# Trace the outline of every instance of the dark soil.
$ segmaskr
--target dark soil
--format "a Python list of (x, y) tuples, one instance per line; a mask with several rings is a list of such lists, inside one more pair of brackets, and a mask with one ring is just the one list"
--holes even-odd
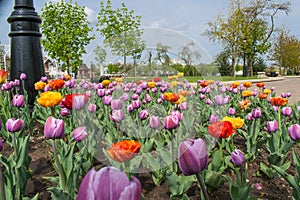
[[(52, 166), (50, 153), (51, 149), (44, 138), (41, 132), (30, 138), (29, 153), (32, 160), (30, 167), (32, 171), (32, 176), (29, 180), (26, 191), (26, 196), (32, 197), (39, 192), (39, 199), (46, 200), (51, 198), (47, 190), (48, 187), (53, 186), (43, 177), (52, 176), (56, 174)], [(291, 195), (292, 189), (286, 181), (282, 178), (270, 179), (262, 174), (259, 176), (252, 176), (259, 172), (259, 166), (261, 161), (267, 163), (267, 154), (263, 149), (260, 155), (256, 158), (254, 162), (249, 163), (248, 180), (250, 184), (260, 183), (263, 189), (252, 188), (251, 196), (258, 198), (270, 200), (283, 200), (292, 199)], [(162, 200), (169, 199), (170, 194), (166, 183), (162, 183), (159, 187), (154, 184), (149, 173), (142, 173), (137, 175), (142, 185), (142, 192), (146, 200)], [(230, 199), (228, 182), (224, 182), (226, 183), (217, 190), (210, 193), (209, 195), (211, 200), (225, 200)], [(196, 183), (186, 192), (191, 200), (200, 199), (200, 192)], [(234, 140), (237, 147), (243, 150), (245, 148), (243, 138), (237, 135)], [(5, 156), (10, 153), (11, 149), (5, 144), (2, 152)], [(294, 170), (293, 163), (288, 171), (293, 174)], [(289, 153), (287, 160), (292, 161), (291, 153)], [(300, 152), (298, 147), (297, 151)]]

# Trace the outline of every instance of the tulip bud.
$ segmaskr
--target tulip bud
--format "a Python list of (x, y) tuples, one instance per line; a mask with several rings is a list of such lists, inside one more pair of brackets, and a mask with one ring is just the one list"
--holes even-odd
[(96, 104), (90, 103), (88, 107), (88, 111), (91, 113), (96, 112), (97, 107)]
[(135, 177), (131, 175), (131, 180), (128, 180), (126, 173), (121, 171), (114, 167), (104, 167), (97, 171), (93, 168), (87, 173), (83, 179), (79, 188), (78, 193), (77, 200), (96, 199), (112, 199), (110, 200), (119, 199), (123, 199), (138, 200), (142, 199), (141, 190), (141, 185), (139, 180)]
[(141, 103), (139, 99), (138, 100), (134, 100), (132, 103), (133, 108), (136, 109), (140, 108), (141, 107)]
[(7, 120), (6, 125), (6, 130), (9, 132), (13, 132), (11, 133), (17, 132), (23, 129), (24, 123), (22, 119), (16, 119), (16, 120), (13, 118), (11, 118)]
[(300, 139), (300, 125), (298, 124), (293, 124), (292, 126), (288, 128), (288, 131), (290, 136), (293, 141), (296, 141)]
[(211, 104), (211, 100), (210, 99), (206, 99), (206, 104), (209, 105)]
[(140, 110), (139, 117), (142, 121), (143, 120), (147, 119), (147, 118), (149, 115), (149, 113), (147, 109), (143, 109), (141, 112)]
[(25, 73), (21, 73), (20, 76), (20, 80), (26, 80), (27, 78), (26, 74)]
[(179, 123), (178, 117), (175, 115), (169, 115), (171, 116), (166, 116), (164, 119), (164, 127), (169, 130), (177, 128), (177, 127)]
[(110, 105), (113, 98), (111, 95), (107, 95), (109, 96), (103, 96), (102, 99), (104, 105)]
[(105, 95), (105, 89), (97, 89), (97, 95), (100, 97), (104, 97)]
[(222, 95), (218, 95), (214, 97), (215, 104), (218, 105), (223, 105), (224, 103), (224, 99)]
[(229, 108), (228, 111), (229, 116), (230, 115), (234, 115), (236, 111), (235, 110), (234, 108)]
[(270, 133), (274, 132), (278, 130), (278, 122), (275, 120), (271, 121), (268, 121), (267, 124), (267, 131)]
[(255, 118), (260, 118), (262, 114), (262, 112), (261, 108), (255, 108), (252, 112), (252, 117)]
[(14, 95), (14, 96), (12, 100), (12, 103), (14, 107), (24, 107), (25, 104), (24, 95), (21, 95), (18, 94)]
[(213, 114), (211, 114), (209, 118), (209, 121), (210, 123), (219, 121), (219, 117), (217, 115)]
[(110, 117), (113, 121), (118, 123), (122, 121), (125, 117), (123, 112), (120, 108), (120, 110), (114, 110), (112, 111), (112, 115), (110, 115)]
[(240, 150), (236, 149), (231, 153), (230, 161), (233, 165), (238, 166), (239, 166), (243, 164), (245, 159), (244, 155)]
[(199, 173), (207, 167), (208, 161), (208, 154), (206, 144), (204, 140), (200, 139), (193, 140), (191, 139), (187, 139), (185, 140), (179, 144), (178, 149), (178, 161), (179, 167), (183, 174), (187, 176)]
[(286, 107), (282, 108), (282, 109), (281, 113), (286, 116), (290, 116), (292, 113), (292, 108), (290, 107)]
[(159, 128), (161, 123), (160, 120), (161, 119), (157, 116), (151, 116), (149, 122), (149, 124), (150, 128), (155, 129)]
[(188, 103), (187, 102), (183, 102), (178, 105), (179, 110), (188, 110)]
[(61, 116), (68, 116), (70, 114), (70, 110), (66, 108), (62, 108), (60, 112)]
[(86, 128), (84, 127), (79, 127), (77, 128), (73, 131), (73, 135), (72, 135), (74, 139), (76, 142), (80, 142), (86, 138), (87, 138), (88, 134), (86, 131)]
[(49, 116), (51, 117), (48, 117), (45, 123), (44, 128), (44, 135), (46, 139), (59, 139), (64, 137), (64, 121), (59, 119), (53, 118), (55, 117)]
[(112, 110), (117, 110), (122, 109), (122, 101), (118, 99), (112, 99), (110, 105)]

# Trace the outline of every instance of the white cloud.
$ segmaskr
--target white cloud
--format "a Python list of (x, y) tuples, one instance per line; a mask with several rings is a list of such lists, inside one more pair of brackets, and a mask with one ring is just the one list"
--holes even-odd
[(93, 23), (97, 21), (97, 15), (96, 11), (88, 7), (85, 7), (85, 11), (87, 15), (88, 21), (91, 23)]

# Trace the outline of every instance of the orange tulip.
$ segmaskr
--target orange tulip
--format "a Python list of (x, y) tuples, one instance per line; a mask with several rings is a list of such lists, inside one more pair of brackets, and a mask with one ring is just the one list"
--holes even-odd
[(132, 140), (122, 140), (122, 141), (114, 143), (112, 146), (112, 147), (107, 150), (108, 155), (114, 160), (118, 162), (123, 162), (131, 160), (134, 157), (139, 153), (141, 146), (141, 145), (138, 141)]
[(109, 85), (111, 83), (110, 80), (103, 80), (102, 83), (103, 86), (105, 87)]
[(65, 82), (66, 81), (59, 79), (55, 79), (57, 80), (51, 80), (49, 83), (49, 85), (52, 90), (56, 90), (60, 89), (64, 86)]
[(265, 83), (260, 82), (255, 84), (257, 85), (255, 86), (260, 87), (264, 87), (265, 85)]
[(252, 82), (246, 81), (248, 82), (245, 82), (243, 83), (244, 87), (248, 88), (252, 86)]
[(273, 97), (269, 99), (271, 100), (270, 101), (273, 106), (283, 106), (287, 104), (288, 100), (287, 98), (277, 97)]
[(238, 81), (234, 82), (233, 82), (231, 86), (233, 88), (237, 88), (240, 84), (240, 82), (236, 82)]
[(249, 100), (245, 100), (238, 102), (239, 107), (243, 110), (247, 109), (251, 104), (251, 101)]
[(179, 95), (178, 95), (174, 93), (169, 92), (165, 92), (163, 96), (164, 99), (173, 103), (177, 102), (179, 99), (180, 98)]
[(47, 84), (45, 82), (39, 81), (40, 82), (37, 82), (34, 84), (35, 90), (41, 91), (39, 90), (44, 90), (44, 89)]
[(203, 87), (207, 87), (208, 86), (208, 82), (206, 81), (204, 81), (200, 83), (200, 86)]
[(57, 105), (59, 105), (59, 104), (63, 98), (59, 92), (47, 91), (49, 92), (45, 92), (41, 93), (40, 98), (37, 99), (38, 104), (44, 107), (53, 107)]
[(262, 93), (257, 96), (261, 99), (266, 99), (267, 98), (267, 94)]
[(0, 84), (5, 83), (8, 75), (8, 71), (4, 71), (0, 69)]

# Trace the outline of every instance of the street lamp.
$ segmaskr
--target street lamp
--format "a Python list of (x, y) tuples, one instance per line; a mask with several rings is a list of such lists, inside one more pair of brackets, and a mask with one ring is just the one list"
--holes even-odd
[[(7, 20), (10, 25), (11, 23), (11, 32), (8, 34), (11, 39), (11, 59), (10, 76), (10, 80), (19, 79), (21, 73), (24, 73), (28, 76), (24, 83), (24, 87), (27, 92), (28, 96), (28, 103), (32, 110), (37, 92), (34, 87), (34, 83), (40, 80), (41, 77), (45, 75), (40, 39), (42, 35), (39, 31), (39, 24), (41, 23), (41, 19), (36, 12), (33, 4), (33, 0), (15, 0), (14, 10), (8, 18)], [(21, 92), (23, 92), (22, 87), (21, 88)]]

